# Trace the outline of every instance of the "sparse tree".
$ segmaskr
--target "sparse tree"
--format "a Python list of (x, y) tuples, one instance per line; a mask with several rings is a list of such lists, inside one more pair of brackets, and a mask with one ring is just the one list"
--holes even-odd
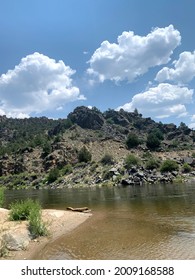
[(138, 136), (134, 133), (129, 133), (127, 137), (126, 144), (129, 149), (137, 147), (140, 143)]
[(58, 168), (54, 168), (50, 170), (49, 174), (47, 179), (49, 183), (54, 183), (52, 182), (56, 181), (60, 174), (59, 169)]
[(147, 137), (147, 141), (146, 144), (148, 148), (152, 150), (158, 148), (159, 148), (161, 143), (159, 139), (156, 135), (155, 133), (149, 133)]

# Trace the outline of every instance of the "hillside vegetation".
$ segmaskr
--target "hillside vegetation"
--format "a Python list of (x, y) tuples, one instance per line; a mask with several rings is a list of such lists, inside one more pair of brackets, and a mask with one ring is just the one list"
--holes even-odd
[(62, 187), (103, 185), (136, 184), (172, 181), (176, 179), (184, 179), (194, 176), (194, 151), (195, 132), (182, 123), (177, 127), (173, 124), (158, 123), (149, 118), (143, 118), (136, 109), (134, 112), (116, 111), (110, 109), (103, 113), (95, 107), (91, 109), (83, 106), (77, 108), (64, 119), (53, 120), (46, 118), (13, 119), (0, 116), (0, 184), (10, 189), (21, 188)]

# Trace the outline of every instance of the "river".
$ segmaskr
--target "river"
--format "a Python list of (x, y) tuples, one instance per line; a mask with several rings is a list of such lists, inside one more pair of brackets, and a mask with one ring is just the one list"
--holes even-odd
[(43, 208), (66, 209), (67, 206), (78, 207), (87, 206), (92, 210), (93, 216), (72, 232), (47, 245), (44, 249), (35, 256), (34, 259), (109, 259), (118, 259), (122, 260), (127, 259), (195, 259), (195, 184), (170, 184), (168, 185), (152, 185), (140, 186), (105, 188), (95, 188), (43, 190), (28, 190), (6, 191), (6, 204), (9, 205), (14, 199), (23, 199), (29, 197), (38, 199), (41, 203)]

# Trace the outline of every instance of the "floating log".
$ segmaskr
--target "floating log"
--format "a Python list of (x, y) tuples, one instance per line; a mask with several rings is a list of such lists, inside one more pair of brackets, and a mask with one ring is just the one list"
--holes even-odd
[(74, 208), (72, 207), (67, 207), (67, 210), (79, 212), (90, 212), (91, 210), (87, 207)]

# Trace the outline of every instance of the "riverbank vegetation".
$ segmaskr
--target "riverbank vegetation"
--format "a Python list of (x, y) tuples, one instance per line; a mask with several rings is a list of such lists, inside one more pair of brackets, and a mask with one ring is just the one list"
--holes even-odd
[[(10, 204), (8, 209), (1, 208), (0, 225), (0, 258), (9, 256), (10, 251), (18, 251), (26, 249), (30, 241), (36, 238), (43, 236), (48, 236), (49, 234), (48, 226), (42, 217), (43, 211), (39, 202), (31, 199), (27, 199), (25, 200), (17, 201)], [(1, 198), (3, 198), (3, 189), (0, 189)], [(3, 206), (3, 204), (0, 205)]]
[(12, 221), (20, 221), (27, 220), (29, 223), (29, 230), (33, 237), (42, 236), (44, 236), (48, 234), (48, 232), (46, 226), (43, 222), (41, 218), (41, 207), (38, 201), (33, 201), (32, 199), (28, 199), (26, 200), (18, 201), (11, 204), (10, 207), (9, 219)]
[[(46, 173), (39, 174), (23, 172), (23, 173), (5, 176), (0, 176), (0, 184), (6, 186), (8, 190), (17, 189), (66, 188), (72, 187), (79, 188), (77, 187), (110, 186), (118, 186), (129, 183), (138, 185), (147, 184), (184, 181), (193, 179), (195, 175), (195, 162), (192, 154), (188, 151), (161, 153), (162, 152), (148, 151), (144, 152), (130, 149), (132, 151), (125, 152), (123, 158), (118, 158), (109, 153), (104, 154), (100, 160), (95, 161), (68, 163), (67, 164), (52, 168)], [(1, 191), (0, 196), (0, 203), (2, 200), (3, 194)], [(87, 152), (88, 156), (90, 152), (88, 148)], [(130, 177), (130, 181), (126, 180)]]

